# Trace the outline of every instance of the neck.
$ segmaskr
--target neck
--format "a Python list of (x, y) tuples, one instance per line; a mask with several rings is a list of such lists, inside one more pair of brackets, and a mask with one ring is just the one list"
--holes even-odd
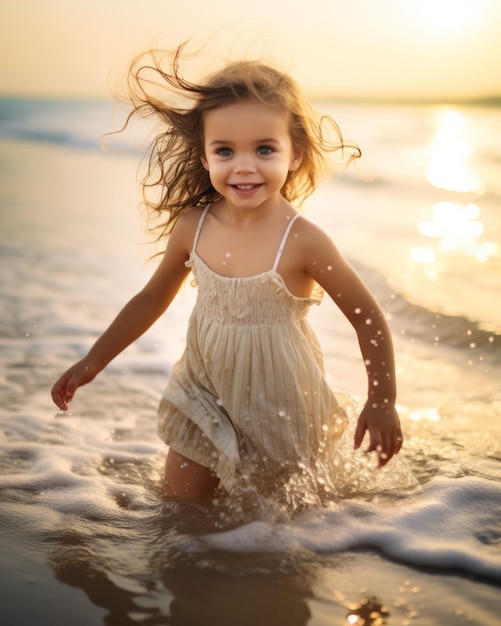
[(234, 206), (225, 199), (223, 199), (215, 204), (212, 212), (217, 214), (222, 219), (236, 225), (250, 225), (269, 221), (276, 217), (280, 217), (291, 214), (294, 210), (290, 204), (280, 195), (276, 200), (267, 202), (262, 205), (248, 209)]

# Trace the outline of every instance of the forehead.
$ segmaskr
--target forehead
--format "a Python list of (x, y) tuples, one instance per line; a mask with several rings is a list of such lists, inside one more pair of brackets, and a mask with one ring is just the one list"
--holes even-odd
[(204, 113), (203, 122), (204, 134), (206, 138), (219, 138), (223, 139), (235, 136), (253, 135), (265, 137), (289, 135), (289, 117), (286, 111), (279, 106), (250, 101), (244, 101), (230, 104)]

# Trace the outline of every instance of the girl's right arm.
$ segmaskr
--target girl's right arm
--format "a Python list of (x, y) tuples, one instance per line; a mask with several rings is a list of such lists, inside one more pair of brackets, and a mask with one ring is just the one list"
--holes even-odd
[(71, 367), (57, 380), (52, 389), (52, 399), (61, 410), (66, 410), (76, 391), (79, 387), (92, 381), (99, 372), (104, 369), (109, 362), (140, 336), (155, 322), (171, 303), (189, 272), (185, 265), (193, 242), (194, 222), (191, 211), (179, 218), (169, 237), (166, 250), (159, 266), (145, 287), (126, 304), (108, 328), (95, 343), (86, 356)]

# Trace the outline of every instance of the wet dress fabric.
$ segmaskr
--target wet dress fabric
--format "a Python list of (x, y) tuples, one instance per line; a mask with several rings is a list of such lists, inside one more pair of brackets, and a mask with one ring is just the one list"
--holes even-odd
[(274, 476), (301, 467), (312, 467), (333, 452), (335, 443), (345, 429), (346, 419), (325, 379), (320, 346), (306, 318), (311, 305), (320, 303), (321, 289), (311, 298), (298, 297), (290, 293), (277, 270), (284, 247), (297, 214), (288, 223), (271, 269), (254, 276), (238, 278), (223, 276), (208, 267), (195, 249), (210, 204), (201, 215), (187, 267), (191, 268), (198, 290), (196, 302), (189, 321), (186, 348), (180, 360), (175, 364), (159, 405), (159, 436), (175, 451), (212, 470), (220, 479), (222, 486), (229, 490), (240, 476), (247, 480), (254, 475)]

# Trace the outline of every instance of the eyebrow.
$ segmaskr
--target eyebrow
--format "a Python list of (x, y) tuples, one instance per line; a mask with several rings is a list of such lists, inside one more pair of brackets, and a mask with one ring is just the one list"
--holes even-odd
[[(254, 142), (256, 145), (261, 144), (269, 144), (271, 143), (278, 144), (281, 142), (277, 139), (273, 138), (263, 138), (265, 139), (260, 139)], [(230, 145), (234, 142), (228, 141), (218, 140), (214, 140), (210, 142), (209, 146), (218, 145)]]

